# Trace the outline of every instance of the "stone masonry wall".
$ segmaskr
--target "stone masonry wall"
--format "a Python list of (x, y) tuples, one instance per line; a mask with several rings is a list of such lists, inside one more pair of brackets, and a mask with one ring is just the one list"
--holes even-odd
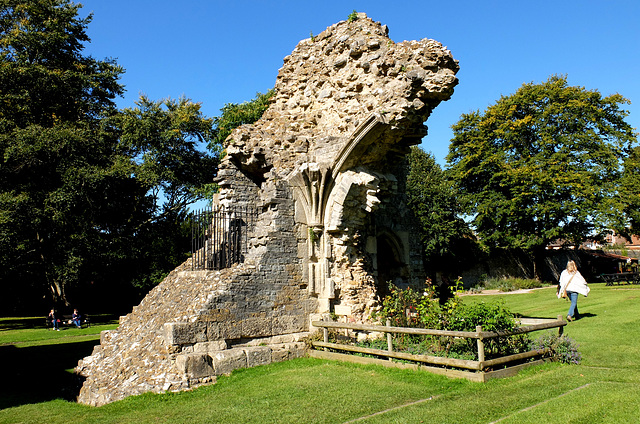
[(251, 206), (259, 211), (257, 226), (249, 235), (249, 249), (244, 263), (222, 271), (190, 271), (190, 260), (173, 272), (121, 321), (117, 330), (104, 333), (92, 355), (80, 361), (75, 371), (85, 379), (78, 401), (97, 406), (139, 393), (181, 390), (216, 381), (216, 377), (241, 367), (258, 365), (302, 355), (311, 320), (334, 313), (349, 321), (367, 321), (380, 300), (381, 280), (388, 278), (398, 283), (416, 283), (424, 279), (419, 244), (411, 239), (416, 230), (405, 203), (402, 161), (410, 146), (419, 143), (427, 131), (423, 124), (435, 106), (452, 95), (459, 65), (440, 43), (429, 39), (396, 43), (389, 39), (387, 27), (359, 13), (357, 21), (336, 23), (314, 38), (301, 41), (279, 71), (271, 106), (257, 123), (238, 127), (229, 138), (217, 178), (220, 206)]

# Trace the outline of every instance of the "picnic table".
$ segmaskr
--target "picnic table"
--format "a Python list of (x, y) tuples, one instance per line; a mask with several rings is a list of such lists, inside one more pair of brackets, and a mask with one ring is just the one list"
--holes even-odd
[(640, 284), (640, 273), (636, 272), (622, 272), (624, 273), (602, 274), (601, 273), (600, 277), (606, 284), (606, 286), (619, 285), (624, 283), (627, 284)]

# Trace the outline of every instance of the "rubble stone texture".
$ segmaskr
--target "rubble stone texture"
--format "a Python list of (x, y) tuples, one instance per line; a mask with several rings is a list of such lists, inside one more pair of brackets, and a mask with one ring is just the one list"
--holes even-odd
[(398, 285), (419, 284), (425, 281), (419, 241), (415, 239), (414, 221), (405, 203), (404, 155), (427, 134), (424, 123), (434, 108), (452, 95), (459, 67), (449, 51), (435, 40), (394, 42), (388, 38), (388, 28), (360, 13), (357, 20), (339, 22), (315, 37), (301, 41), (280, 69), (271, 106), (257, 123), (237, 128), (227, 140), (226, 154), (218, 174), (221, 206), (249, 206), (259, 210), (258, 224), (249, 235), (249, 251), (243, 263), (221, 271), (191, 271), (190, 261), (175, 270), (121, 321), (118, 329), (105, 333), (92, 355), (81, 360), (75, 371), (85, 379), (78, 401), (98, 406), (139, 393), (185, 390), (209, 382), (233, 370), (293, 358), (304, 354), (303, 337), (309, 333), (311, 320), (334, 314), (349, 322), (368, 321), (390, 281)]

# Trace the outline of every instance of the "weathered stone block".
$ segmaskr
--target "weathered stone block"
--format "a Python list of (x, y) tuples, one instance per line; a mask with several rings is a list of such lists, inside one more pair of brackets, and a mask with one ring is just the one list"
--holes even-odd
[(100, 342), (101, 344), (105, 344), (110, 341), (112, 334), (113, 336), (113, 331), (111, 330), (105, 330), (100, 332)]
[(334, 307), (334, 311), (336, 315), (348, 316), (352, 314), (352, 310), (351, 306), (347, 305), (335, 305)]
[(102, 345), (100, 344), (96, 345), (95, 345), (92, 351), (92, 352), (91, 356), (96, 355), (102, 350)]
[(213, 367), (216, 375), (228, 374), (232, 372), (233, 370), (247, 367), (247, 359), (245, 351), (240, 348), (235, 348), (214, 353), (212, 356), (213, 361)]
[(227, 349), (227, 344), (225, 340), (219, 340), (215, 341), (211, 341), (194, 344), (194, 352), (214, 352)]
[(309, 336), (311, 334), (308, 332), (300, 332), (298, 333), (292, 333), (263, 338), (254, 339), (246, 343), (246, 346), (263, 346), (267, 345), (271, 347), (271, 345), (280, 345), (284, 343), (289, 343), (298, 342)]
[(292, 333), (303, 332), (308, 330), (307, 325), (307, 320), (306, 316), (301, 313), (300, 315), (292, 315), (278, 316), (273, 318), (272, 323), (272, 331), (274, 335), (287, 334)]
[(247, 367), (251, 367), (268, 364), (272, 362), (272, 349), (267, 346), (257, 346), (253, 347), (248, 347), (244, 348), (247, 360)]
[(269, 336), (273, 334), (272, 327), (273, 323), (271, 318), (247, 318), (241, 322), (242, 328), (242, 337), (247, 338), (262, 337)]
[(191, 353), (189, 354), (181, 354), (176, 357), (176, 365), (177, 369), (191, 379), (198, 379), (213, 376), (214, 374), (214, 369), (212, 363), (212, 358), (206, 353)]
[(272, 362), (282, 362), (289, 359), (289, 354), (290, 354), (289, 350), (284, 347), (284, 345), (276, 345), (278, 346), (273, 346), (272, 349), (271, 353), (272, 359), (271, 357)]
[(294, 343), (290, 343), (286, 344), (286, 346), (290, 353), (289, 358), (290, 359), (301, 357), (305, 357), (307, 350), (307, 345), (303, 342), (296, 342)]
[(164, 336), (166, 343), (172, 345), (190, 344), (207, 341), (206, 325), (203, 323), (193, 323), (173, 322), (171, 323), (167, 323), (163, 325)]
[(272, 362), (281, 362), (287, 360), (305, 356), (307, 348), (305, 342), (295, 342), (291, 343), (286, 343), (270, 346), (272, 350), (271, 354), (272, 358)]
[(239, 339), (242, 335), (242, 328), (240, 323), (234, 320), (222, 322), (211, 322), (207, 323), (207, 339), (210, 341), (214, 341), (224, 339)]

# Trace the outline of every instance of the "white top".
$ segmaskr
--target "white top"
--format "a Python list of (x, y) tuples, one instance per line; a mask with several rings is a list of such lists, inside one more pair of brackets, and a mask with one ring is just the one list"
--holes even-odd
[(586, 281), (579, 271), (577, 271), (573, 274), (569, 273), (566, 269), (562, 271), (560, 278), (560, 289), (558, 293), (559, 298), (563, 290), (574, 292), (584, 295), (586, 297), (590, 291)]

